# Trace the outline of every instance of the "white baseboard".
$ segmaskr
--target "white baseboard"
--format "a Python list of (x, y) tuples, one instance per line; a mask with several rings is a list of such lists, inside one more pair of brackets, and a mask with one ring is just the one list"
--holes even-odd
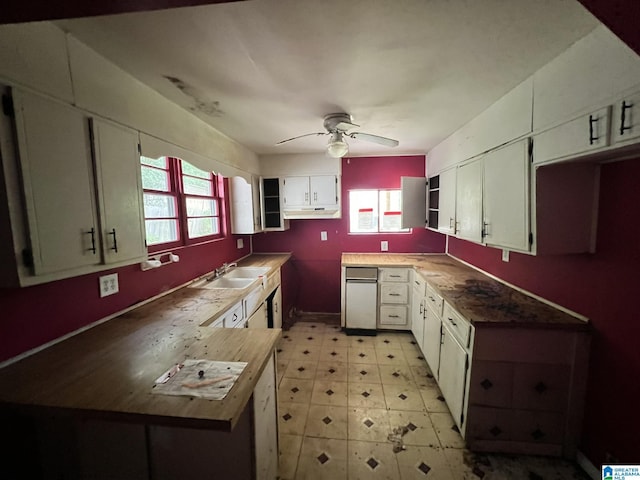
[(601, 480), (601, 474), (600, 470), (593, 465), (590, 461), (581, 451), (577, 451), (576, 456), (576, 461), (578, 464), (589, 477), (594, 480)]

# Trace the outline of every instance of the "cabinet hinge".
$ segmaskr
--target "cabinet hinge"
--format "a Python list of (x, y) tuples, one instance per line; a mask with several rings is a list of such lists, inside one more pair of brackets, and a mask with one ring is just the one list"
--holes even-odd
[(141, 155), (141, 145), (139, 142), (137, 147), (138, 149), (138, 154)]
[(15, 117), (15, 112), (13, 99), (11, 95), (6, 94), (2, 96), (2, 105), (3, 113), (7, 116), (11, 117), (11, 118)]
[(469, 368), (469, 357), (467, 356), (465, 360), (465, 370), (468, 370)]
[(31, 249), (26, 248), (22, 250), (22, 260), (24, 265), (29, 268), (33, 268), (34, 265), (33, 254)]
[(532, 163), (533, 161), (533, 139), (531, 138), (529, 138), (528, 151), (529, 158)]
[(461, 425), (465, 424), (464, 423), (464, 413), (461, 413)]
[(529, 246), (531, 247), (533, 243), (533, 235), (530, 231), (529, 236)]

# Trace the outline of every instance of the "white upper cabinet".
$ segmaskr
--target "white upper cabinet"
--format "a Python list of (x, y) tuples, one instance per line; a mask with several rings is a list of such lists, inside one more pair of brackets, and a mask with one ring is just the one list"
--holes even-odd
[(489, 245), (515, 250), (528, 251), (529, 247), (529, 150), (529, 141), (525, 139), (491, 152), (484, 156), (484, 194), (483, 198), (484, 226), (484, 241)]
[(315, 175), (313, 176), (289, 176), (281, 178), (281, 184), (284, 218), (339, 218), (341, 213), (340, 208), (338, 175)]
[(437, 226), (437, 230), (441, 232), (451, 234), (455, 233), (456, 211), (456, 168), (450, 168), (439, 173), (439, 212)]
[(33, 270), (36, 276), (100, 263), (100, 233), (96, 208), (88, 118), (80, 110), (23, 91), (13, 90), (13, 97), (19, 156), (23, 184)]
[(243, 177), (238, 176), (229, 178), (230, 211), (231, 221), (231, 232), (234, 234), (250, 234), (262, 232), (262, 226), (260, 206), (260, 179), (257, 177), (252, 177), (252, 182), (248, 183)]
[(94, 154), (98, 186), (99, 212), (100, 210), (102, 247), (105, 263), (115, 263), (132, 260), (136, 261), (146, 257), (144, 216), (142, 200), (141, 171), (139, 157), (139, 137), (136, 131), (94, 118), (91, 122)]
[(425, 228), (427, 204), (426, 195), (426, 183), (427, 181), (425, 177), (402, 177), (401, 178), (402, 214), (401, 228), (412, 228), (414, 227)]
[(611, 126), (612, 130), (612, 143), (619, 145), (623, 145), (629, 143), (637, 142), (640, 137), (640, 90), (622, 97), (614, 103)]
[(464, 239), (479, 243), (482, 242), (482, 211), (483, 177), (483, 168), (482, 159), (478, 159), (459, 166), (457, 170), (456, 203), (456, 233), (458, 237)]

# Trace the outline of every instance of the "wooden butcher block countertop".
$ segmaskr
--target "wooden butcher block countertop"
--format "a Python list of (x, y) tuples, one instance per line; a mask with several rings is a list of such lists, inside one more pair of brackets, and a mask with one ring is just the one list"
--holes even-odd
[[(252, 290), (204, 289), (185, 287), (159, 298), (23, 359), (0, 370), (0, 402), (35, 412), (54, 412), (144, 423), (215, 429), (229, 431), (234, 427), (247, 404), (281, 333), (281, 329), (206, 328), (199, 325), (221, 315)], [(187, 359), (203, 359), (217, 361), (240, 361), (248, 364), (225, 399), (217, 401), (187, 396), (170, 396), (151, 393), (154, 381), (170, 368)], [(289, 254), (253, 255), (239, 263), (244, 266), (269, 266), (276, 269), (289, 259)]]
[(431, 285), (441, 294), (443, 298), (476, 327), (509, 327), (526, 326), (532, 328), (551, 328), (576, 330), (589, 329), (588, 323), (506, 285), (464, 264), (449, 256), (441, 254), (377, 254), (343, 253), (342, 258), (342, 266), (391, 266), (412, 267)]

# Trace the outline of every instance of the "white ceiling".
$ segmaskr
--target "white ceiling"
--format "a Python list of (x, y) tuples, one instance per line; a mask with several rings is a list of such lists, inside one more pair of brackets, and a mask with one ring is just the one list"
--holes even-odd
[(166, 97), (188, 109), (220, 131), (259, 154), (322, 152), (328, 137), (308, 137), (275, 147), (277, 141), (307, 133), (322, 131), (323, 115), (341, 111), (351, 113), (359, 131), (399, 139), (399, 147), (392, 148), (350, 139), (350, 155), (371, 155), (424, 153), (445, 138), (599, 24), (576, 0), (252, 0), (242, 2), (60, 21), (58, 25)]

